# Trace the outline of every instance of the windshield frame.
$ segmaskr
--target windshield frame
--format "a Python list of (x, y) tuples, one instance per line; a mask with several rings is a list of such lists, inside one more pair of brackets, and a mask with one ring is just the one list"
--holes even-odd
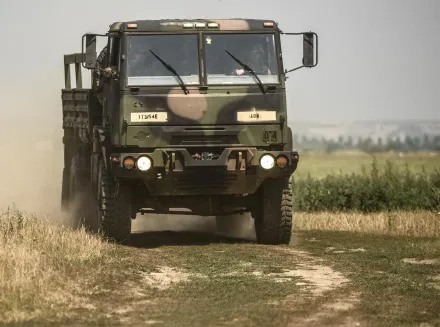
[(155, 36), (163, 37), (172, 36), (186, 36), (190, 35), (195, 36), (196, 40), (198, 79), (197, 83), (185, 84), (186, 87), (199, 87), (203, 84), (202, 59), (202, 55), (200, 51), (200, 39), (201, 37), (199, 31), (193, 31), (177, 32), (173, 31), (167, 32), (130, 32), (124, 33), (123, 42), (123, 46), (121, 47), (123, 50), (124, 59), (121, 66), (122, 66), (124, 71), (123, 74), (123, 83), (125, 88), (139, 88), (164, 87), (171, 88), (180, 87), (179, 81), (177, 77), (172, 74), (169, 75), (175, 80), (175, 83), (169, 84), (171, 83), (163, 84), (159, 83), (149, 84), (130, 84), (129, 81), (128, 67), (129, 63), (128, 46), (130, 37)]
[[(239, 35), (268, 35), (273, 37), (274, 45), (274, 54), (276, 62), (277, 68), (277, 82), (273, 82), (263, 81), (264, 85), (274, 85), (278, 86), (282, 85), (283, 75), (283, 65), (280, 56), (281, 51), (279, 43), (279, 35), (273, 31), (217, 31), (214, 30), (210, 31), (201, 31), (200, 39), (202, 52), (203, 62), (203, 75), (202, 73), (203, 84), (207, 86), (213, 86), (234, 87), (239, 86), (254, 87), (252, 86), (258, 87), (258, 81), (254, 77), (250, 76), (249, 82), (239, 83), (241, 82), (225, 83), (208, 83), (207, 60), (206, 51), (206, 47), (205, 38), (209, 35), (232, 35), (230, 36)], [(247, 64), (244, 58), (238, 58), (243, 61), (243, 63)], [(263, 75), (258, 75), (260, 79)], [(234, 55), (236, 53), (231, 53)]]

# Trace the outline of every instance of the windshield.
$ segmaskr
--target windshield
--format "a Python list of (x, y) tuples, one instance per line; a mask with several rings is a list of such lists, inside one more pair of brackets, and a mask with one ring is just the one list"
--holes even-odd
[(134, 85), (138, 86), (149, 85), (180, 85), (179, 76), (185, 85), (200, 84), (199, 71), (199, 63), (197, 35), (134, 35), (127, 37), (127, 65), (128, 85)]
[(231, 56), (231, 54), (242, 63), (252, 69), (258, 76), (262, 83), (279, 83), (278, 66), (275, 47), (275, 39), (273, 34), (204, 34), (204, 43), (206, 58), (206, 62), (207, 80), (208, 84), (256, 84), (258, 82), (252, 74), (235, 60)]

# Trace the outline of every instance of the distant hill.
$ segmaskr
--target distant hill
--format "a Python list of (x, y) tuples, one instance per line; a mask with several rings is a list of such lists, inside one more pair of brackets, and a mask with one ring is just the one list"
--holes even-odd
[(290, 121), (289, 125), (292, 129), (293, 133), (301, 137), (306, 135), (308, 139), (315, 137), (319, 139), (323, 138), (337, 140), (341, 135), (345, 140), (348, 136), (356, 139), (360, 137), (365, 138), (371, 137), (375, 142), (380, 138), (385, 141), (389, 138), (394, 139), (398, 137), (403, 140), (406, 136), (413, 138), (418, 137), (423, 138), (426, 134), (430, 137), (440, 135), (440, 120), (422, 121), (413, 120), (413, 121), (379, 121), (358, 121), (330, 124), (315, 122)]

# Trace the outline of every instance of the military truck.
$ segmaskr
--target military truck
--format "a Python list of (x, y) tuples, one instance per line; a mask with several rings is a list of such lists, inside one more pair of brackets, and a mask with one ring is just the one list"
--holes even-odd
[[(144, 213), (215, 216), (220, 232), (234, 223), (237, 215), (245, 213), (254, 219), (257, 243), (266, 244), (290, 243), (292, 228), (292, 198), (291, 177), (298, 165), (299, 155), (292, 146), (292, 132), (288, 124), (285, 83), (287, 73), (303, 67), (317, 66), (317, 34), (312, 32), (283, 33), (274, 20), (246, 19), (164, 19), (114, 22), (105, 34), (83, 34), (81, 52), (64, 56), (65, 86), (62, 90), (64, 162), (61, 202), (63, 210), (69, 211), (91, 231), (103, 233), (107, 239), (122, 243), (130, 240), (132, 220)], [(281, 45), (281, 35), (303, 35), (303, 64), (291, 70), (284, 69)], [(82, 88), (81, 67), (91, 71), (91, 88)], [(71, 87), (70, 64), (75, 64), (76, 88)], [(97, 56), (97, 37), (104, 37), (105, 45)]]

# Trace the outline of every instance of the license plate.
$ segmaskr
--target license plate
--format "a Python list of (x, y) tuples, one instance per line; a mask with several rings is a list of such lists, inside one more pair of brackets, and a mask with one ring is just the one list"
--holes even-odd
[(131, 122), (167, 122), (168, 118), (168, 113), (166, 112), (138, 112), (136, 113), (131, 113)]

